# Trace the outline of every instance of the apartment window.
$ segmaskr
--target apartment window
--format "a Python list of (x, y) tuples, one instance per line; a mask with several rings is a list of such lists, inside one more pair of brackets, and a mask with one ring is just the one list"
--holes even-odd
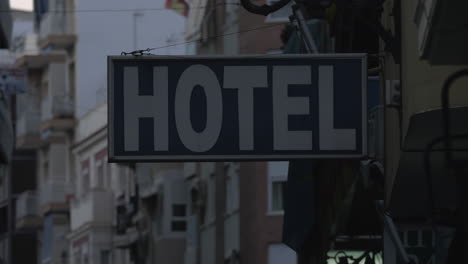
[(49, 173), (49, 163), (48, 161), (44, 161), (43, 164), (43, 176), (44, 182), (47, 182), (48, 181)]
[(106, 186), (110, 189), (114, 189), (113, 188), (111, 177), (111, 165), (107, 162), (106, 162), (104, 174), (105, 174), (105, 182)]
[(101, 188), (103, 188), (105, 183), (104, 182), (104, 166), (102, 160), (98, 160), (97, 162), (96, 160), (96, 176), (97, 180), (96, 187)]
[(75, 66), (74, 62), (73, 62), (69, 64), (69, 94), (73, 96), (74, 96), (75, 92)]
[(111, 254), (110, 250), (103, 250), (102, 252), (101, 250), (100, 260), (100, 264), (109, 264), (111, 263), (110, 259), (111, 261)]
[(277, 179), (272, 181), (271, 186), (271, 212), (282, 212), (284, 209), (284, 199), (286, 191), (286, 181), (283, 179)]
[(90, 185), (90, 181), (89, 164), (89, 160), (87, 160), (82, 162), (81, 171), (81, 195), (84, 196), (88, 193)]
[(96, 185), (96, 187), (100, 188), (104, 188), (105, 187), (107, 183), (105, 181), (105, 159), (107, 151), (107, 149), (103, 148), (94, 155), (95, 165)]
[(226, 172), (226, 179), (225, 183), (226, 189), (226, 194), (225, 202), (226, 200), (225, 210), (227, 214), (232, 213), (238, 209), (239, 205), (239, 189), (238, 184), (239, 178), (237, 172), (237, 167), (233, 165), (235, 164), (231, 164), (227, 167)]
[(205, 218), (206, 222), (204, 223), (208, 224), (212, 223), (215, 219), (215, 199), (216, 201), (215, 192), (215, 174), (211, 173), (208, 180), (207, 195), (207, 207), (205, 210)]
[(174, 232), (185, 232), (187, 228), (186, 219), (186, 205), (184, 204), (173, 204), (172, 207), (172, 213), (171, 230)]
[[(289, 16), (292, 15), (292, 9), (293, 1), (292, 1), (285, 6), (277, 11), (272, 13), (268, 15), (265, 21), (266, 22), (272, 22), (270, 23), (279, 22), (288, 22), (289, 20)], [(267, 4), (271, 5), (278, 1), (275, 0), (266, 0)]]
[(273, 214), (282, 214), (284, 209), (284, 201), (286, 194), (286, 187), (287, 175), (282, 176), (269, 176), (268, 191), (268, 213)]
[(286, 194), (286, 185), (287, 179), (289, 162), (267, 162), (268, 180), (268, 214), (282, 214), (284, 209), (284, 202)]

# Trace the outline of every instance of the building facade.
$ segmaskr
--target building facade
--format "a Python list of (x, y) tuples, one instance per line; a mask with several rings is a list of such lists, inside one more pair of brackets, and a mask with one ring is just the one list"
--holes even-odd
[[(3, 263), (34, 262), (38, 253), (34, 251), (27, 255), (20, 250), (24, 245), (36, 249), (37, 237), (35, 231), (30, 229), (30, 218), (24, 217), (25, 207), (21, 196), (24, 192), (35, 188), (35, 153), (28, 150), (14, 149), (14, 132), (17, 125), (15, 121), (16, 105), (15, 94), (24, 88), (24, 84), (13, 88), (10, 81), (16, 72), (14, 68), (15, 56), (11, 51), (16, 46), (23, 35), (30, 33), (33, 29), (33, 20), (32, 13), (18, 10), (9, 10), (8, 3), (1, 2), (0, 8), (2, 8), (1, 31), (5, 34), (0, 39), (9, 41), (7, 43), (3, 42), (3, 46), (0, 52), (0, 71), (2, 71), (2, 81), (0, 87), (1, 98), (0, 123), (1, 145), (0, 149), (2, 164), (0, 185), (1, 215), (1, 236), (0, 257)], [(20, 215), (22, 221), (18, 221)]]
[[(390, 1), (386, 3), (382, 19), (385, 26), (400, 38), (401, 56), (396, 59), (386, 52), (383, 62), (382, 83), (386, 82), (387, 93), (384, 102), (391, 100), (391, 83), (398, 82), (397, 109), (385, 108), (385, 144), (386, 206), (401, 234), (401, 242), (411, 259), (418, 262), (449, 263), (466, 262), (466, 243), (463, 239), (466, 222), (466, 209), (461, 202), (466, 184), (460, 177), (460, 172), (449, 173), (460, 169), (451, 161), (455, 159), (462, 163), (466, 163), (466, 150), (462, 142), (453, 135), (466, 134), (466, 128), (462, 124), (466, 123), (465, 111), (467, 104), (466, 78), (457, 78), (448, 85), (448, 115), (451, 122), (447, 125), (444, 120), (443, 111), (444, 86), (453, 75), (466, 67), (468, 63), (465, 50), (459, 47), (459, 43), (466, 43), (466, 36), (457, 30), (467, 19), (458, 11), (466, 7), (466, 3), (451, 4), (441, 1), (424, 2), (412, 1)], [(391, 234), (386, 230), (386, 256), (385, 263), (402, 263), (402, 257), (395, 244), (390, 242)], [(447, 151), (444, 140), (444, 130), (447, 126), (452, 129), (449, 137), (452, 143), (450, 153), (458, 152), (446, 162), (445, 155)], [(391, 10), (397, 10), (398, 16), (390, 16)]]
[(69, 246), (68, 250), (70, 259), (69, 263), (132, 263), (129, 251), (122, 248), (115, 241), (118, 214), (116, 209), (119, 202), (128, 203), (135, 194), (134, 173), (128, 166), (107, 163), (107, 104), (102, 104), (79, 120), (78, 125), (75, 129), (75, 137), (72, 149), (75, 172), (72, 180), (73, 184), (72, 197), (70, 203), (70, 229), (67, 235)]
[[(140, 250), (126, 241), (133, 239), (121, 235), (118, 227), (136, 213), (137, 190), (134, 173), (134, 166), (109, 165), (107, 161), (107, 114), (106, 93), (107, 56), (148, 48), (158, 48), (158, 52), (180, 53), (184, 48), (164, 47), (183, 30), (183, 17), (163, 7), (163, 1), (141, 1), (130, 4), (126, 1), (75, 1), (35, 0), (34, 5), (34, 30), (23, 35), (12, 49), (16, 58), (15, 66), (27, 70), (27, 88), (25, 93), (16, 95), (15, 123), (16, 151), (28, 154), (32, 163), (27, 166), (31, 171), (18, 171), (22, 183), (32, 182), (27, 186), (18, 190), (16, 205), (16, 223), (18, 232), (31, 234), (32, 238), (27, 250), (35, 251), (34, 258), (13, 263), (139, 263)], [(146, 32), (169, 32), (166, 34), (150, 34)], [(25, 166), (23, 161), (18, 167)]]

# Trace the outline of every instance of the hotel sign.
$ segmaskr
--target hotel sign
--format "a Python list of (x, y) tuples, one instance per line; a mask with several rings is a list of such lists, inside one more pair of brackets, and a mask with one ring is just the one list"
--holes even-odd
[(284, 160), (310, 158), (327, 158), (362, 157), (366, 155), (367, 98), (367, 72), (366, 57), (362, 54), (328, 55), (304, 55), (225, 57), (208, 57), (186, 56), (169, 57), (163, 56), (133, 57), (121, 56), (108, 58), (109, 120), (109, 157), (111, 161), (151, 161), (178, 160), (182, 161), (225, 160)]

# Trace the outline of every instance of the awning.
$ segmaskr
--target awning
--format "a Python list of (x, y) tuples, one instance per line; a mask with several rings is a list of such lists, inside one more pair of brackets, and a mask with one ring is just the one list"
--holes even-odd
[[(428, 183), (424, 159), (425, 148), (436, 138), (440, 138), (443, 134), (442, 117), (442, 113), (441, 109), (436, 109), (415, 114), (410, 118), (410, 122), (400, 158), (399, 165), (393, 186), (390, 203), (388, 208), (393, 218), (402, 221), (426, 221), (429, 216), (429, 202)], [(449, 177), (445, 168), (445, 156), (442, 150), (444, 146), (442, 142), (433, 146), (435, 150), (431, 152), (429, 157), (430, 177), (432, 183), (434, 207), (435, 209), (450, 210), (455, 209), (456, 203), (456, 181), (454, 177)], [(468, 107), (458, 107), (450, 109), (452, 123), (451, 130), (451, 135), (464, 134), (468, 134)], [(453, 140), (454, 157), (458, 159), (464, 159), (468, 160), (468, 140)]]
[[(424, 152), (428, 144), (433, 140), (442, 136), (443, 136), (442, 109), (435, 109), (414, 114), (410, 119), (407, 134), (404, 143), (403, 151), (415, 151)], [(450, 109), (451, 123), (451, 135), (464, 134), (468, 134), (468, 107), (455, 107)], [(456, 139), (458, 140), (453, 140), (453, 148), (460, 150), (468, 150), (468, 138), (464, 140)], [(443, 143), (435, 145), (435, 149), (439, 149), (443, 148)]]

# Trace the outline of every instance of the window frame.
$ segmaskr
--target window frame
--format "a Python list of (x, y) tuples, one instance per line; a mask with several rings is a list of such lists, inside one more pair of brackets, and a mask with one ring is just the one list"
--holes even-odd
[(98, 189), (104, 189), (108, 188), (109, 183), (107, 182), (108, 180), (106, 176), (107, 172), (107, 165), (106, 167), (107, 161), (107, 148), (105, 147), (99, 151), (94, 154), (94, 169), (93, 167), (94, 173), (95, 183), (93, 186)]
[[(171, 215), (170, 224), (169, 228), (171, 233), (183, 233), (187, 232), (188, 227), (187, 218), (187, 204), (185, 203), (171, 203)], [(185, 224), (185, 230), (174, 230), (173, 227), (173, 223), (176, 222), (184, 222)], [(174, 210), (175, 212), (174, 207), (177, 206), (184, 206), (184, 216), (176, 216)]]
[[(90, 164), (90, 160), (88, 159), (84, 159), (86, 160), (81, 161), (80, 180), (80, 197), (85, 197), (89, 192), (91, 188), (91, 181)], [(86, 185), (85, 183), (85, 178), (87, 183)]]
[(239, 210), (240, 203), (240, 199), (239, 180), (240, 182), (238, 171), (238, 165), (234, 163), (230, 163), (225, 170), (225, 201), (224, 216), (228, 216), (235, 213)]
[(273, 210), (273, 184), (276, 182), (283, 182), (285, 185), (287, 181), (287, 175), (279, 175), (271, 176), (273, 175), (268, 175), (268, 202), (267, 215), (284, 215), (284, 203), (283, 206), (283, 210)]
[(99, 160), (96, 160), (94, 165), (96, 181), (95, 186), (95, 188), (100, 188), (98, 189), (105, 188), (106, 183), (105, 182), (105, 170), (104, 166), (103, 161), (102, 159), (97, 159)]

